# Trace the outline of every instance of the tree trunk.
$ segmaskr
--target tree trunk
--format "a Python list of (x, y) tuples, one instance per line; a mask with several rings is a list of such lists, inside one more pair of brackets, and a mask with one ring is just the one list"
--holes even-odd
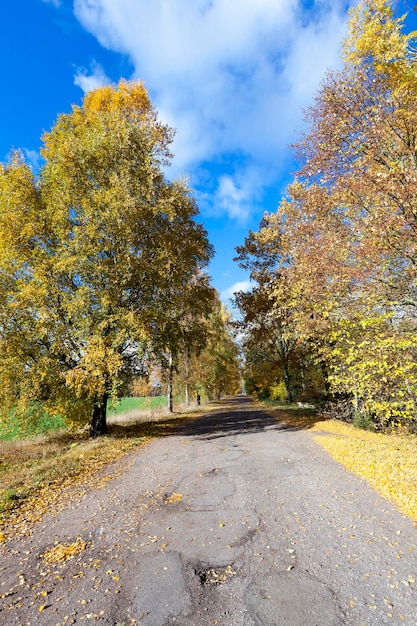
[(301, 361), (300, 367), (301, 385), (302, 392), (305, 393), (306, 389), (305, 378), (303, 366), (302, 362)]
[(94, 404), (91, 423), (90, 428), (90, 437), (97, 437), (102, 435), (106, 433), (107, 427), (106, 423), (107, 403), (109, 395), (106, 393), (97, 397)]
[(171, 414), (173, 411), (173, 362), (172, 355), (170, 352), (168, 363), (168, 382), (167, 397), (168, 409)]
[(330, 384), (328, 378), (328, 372), (326, 363), (322, 360), (320, 362), (320, 366), (323, 378), (323, 379), (326, 395), (330, 395)]
[(188, 353), (185, 359), (185, 404), (188, 408), (190, 403), (189, 398), (189, 358)]
[(290, 403), (293, 402), (293, 396), (291, 386), (291, 381), (288, 364), (287, 361), (284, 361), (282, 366), (284, 382), (286, 391), (286, 402)]

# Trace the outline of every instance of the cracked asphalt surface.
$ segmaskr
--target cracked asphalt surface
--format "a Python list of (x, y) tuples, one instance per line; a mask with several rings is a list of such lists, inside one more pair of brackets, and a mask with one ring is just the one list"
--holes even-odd
[[(104, 624), (109, 626), (139, 624), (146, 626), (256, 626), (417, 625), (417, 566), (416, 525), (373, 491), (364, 481), (346, 471), (313, 441), (311, 434), (276, 421), (247, 397), (224, 401), (216, 410), (194, 421), (187, 421), (165, 436), (134, 452), (117, 464), (114, 478), (72, 502), (72, 506), (55, 516), (46, 516), (29, 537), (8, 542), (0, 551), (0, 624), (12, 625)], [(42, 555), (58, 544), (69, 546), (78, 540), (83, 549), (72, 558), (60, 563), (46, 562)]]

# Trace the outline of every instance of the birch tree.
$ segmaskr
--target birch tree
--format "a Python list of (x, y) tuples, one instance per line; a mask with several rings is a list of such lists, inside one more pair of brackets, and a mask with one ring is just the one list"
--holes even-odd
[[(198, 209), (190, 191), (182, 181), (167, 181), (162, 169), (169, 161), (173, 131), (159, 121), (143, 84), (122, 82), (118, 86), (101, 88), (86, 95), (81, 106), (73, 106), (71, 113), (60, 115), (53, 129), (44, 135), (42, 153), (44, 164), (36, 180), (19, 154), (0, 170), (1, 269), (0, 347), (2, 359), (1, 373), (4, 407), (24, 406), (36, 399), (42, 400), (51, 412), (59, 412), (74, 420), (90, 420), (92, 436), (105, 432), (107, 399), (116, 394), (123, 380), (134, 372), (143, 350), (148, 350), (157, 333), (156, 322), (173, 311), (181, 299), (181, 285), (189, 285), (193, 277), (203, 271), (212, 253), (205, 229), (195, 221)], [(174, 288), (177, 300), (171, 301)]]

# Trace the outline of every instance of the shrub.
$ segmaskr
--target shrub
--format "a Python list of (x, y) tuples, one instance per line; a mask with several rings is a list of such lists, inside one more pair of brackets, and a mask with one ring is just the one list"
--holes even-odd
[(363, 430), (374, 431), (376, 430), (374, 421), (370, 415), (366, 413), (356, 410), (353, 414), (353, 418), (352, 423), (355, 427)]
[(278, 401), (282, 403), (286, 403), (287, 399), (287, 394), (284, 381), (280, 381), (280, 382), (270, 387), (270, 398), (273, 400)]

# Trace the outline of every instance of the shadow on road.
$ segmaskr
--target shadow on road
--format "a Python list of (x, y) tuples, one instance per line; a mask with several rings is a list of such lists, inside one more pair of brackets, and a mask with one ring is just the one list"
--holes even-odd
[(310, 428), (318, 421), (323, 419), (310, 410), (293, 408), (287, 410), (281, 409), (274, 409), (272, 414), (255, 405), (253, 399), (244, 395), (233, 398), (228, 398), (218, 402), (218, 409), (213, 410), (198, 418), (188, 417), (148, 423), (135, 423), (111, 425), (109, 429), (112, 435), (119, 436), (140, 436), (146, 434), (153, 434), (159, 436), (170, 436), (175, 435), (213, 439), (239, 434), (248, 434), (260, 432), (265, 430), (286, 431), (298, 431)]

